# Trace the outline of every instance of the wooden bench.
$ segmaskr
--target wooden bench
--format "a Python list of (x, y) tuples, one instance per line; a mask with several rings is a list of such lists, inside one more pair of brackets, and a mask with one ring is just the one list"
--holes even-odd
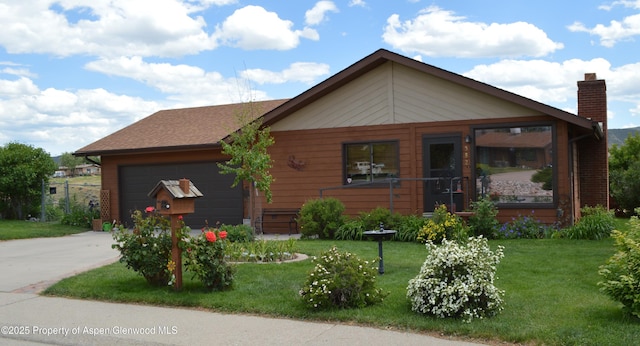
[(474, 215), (475, 215), (475, 212), (455, 212), (455, 216), (456, 215), (460, 217), (466, 222), (468, 222), (469, 218)]
[(282, 234), (287, 233), (290, 235), (293, 233), (298, 233), (298, 224), (297, 219), (299, 215), (299, 209), (273, 208), (265, 208), (262, 212), (261, 218), (259, 223), (263, 234)]

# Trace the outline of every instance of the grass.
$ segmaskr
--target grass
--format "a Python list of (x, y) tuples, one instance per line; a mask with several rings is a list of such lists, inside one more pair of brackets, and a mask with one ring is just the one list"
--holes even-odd
[[(542, 240), (511, 240), (490, 242), (491, 246), (504, 245), (505, 256), (498, 268), (497, 286), (505, 291), (505, 309), (496, 317), (464, 323), (454, 319), (440, 319), (419, 315), (411, 311), (405, 295), (408, 281), (417, 274), (426, 256), (425, 246), (410, 243), (388, 242), (384, 243), (385, 274), (378, 277), (378, 286), (391, 292), (382, 304), (361, 309), (322, 311), (310, 311), (305, 309), (298, 299), (298, 291), (314, 265), (310, 260), (279, 264), (257, 264), (247, 263), (238, 265), (233, 290), (208, 293), (185, 272), (183, 291), (177, 293), (166, 287), (149, 287), (141, 276), (116, 263), (66, 279), (46, 290), (44, 294), (111, 301), (200, 308), (231, 313), (248, 313), (307, 320), (333, 321), (428, 333), (437, 333), (479, 340), (525, 344), (566, 345), (630, 345), (640, 339), (640, 321), (623, 314), (620, 305), (598, 291), (597, 283), (600, 279), (597, 270), (614, 252), (613, 240), (579, 241), (546, 239)], [(377, 243), (368, 241), (332, 241), (306, 240), (297, 242), (299, 251), (310, 255), (318, 255), (335, 244), (340, 250), (353, 252), (365, 259), (377, 258)]]
[(57, 237), (88, 231), (86, 228), (73, 226), (63, 225), (58, 222), (35, 222), (20, 220), (0, 220), (0, 240), (7, 240), (33, 238), (44, 237)]
[(86, 205), (91, 200), (98, 202), (100, 201), (101, 177), (100, 175), (93, 175), (89, 176), (81, 176), (57, 178), (51, 178), (50, 183), (51, 186), (55, 186), (57, 190), (56, 194), (50, 196), (56, 205), (61, 200), (65, 198), (65, 193), (64, 189), (66, 181), (68, 184), (70, 199), (74, 199), (83, 205)]

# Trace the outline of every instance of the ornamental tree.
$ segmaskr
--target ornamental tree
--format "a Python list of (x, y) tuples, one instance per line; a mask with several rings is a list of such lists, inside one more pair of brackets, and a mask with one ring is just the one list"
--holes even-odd
[(37, 214), (39, 202), (41, 197), (42, 183), (48, 184), (49, 178), (55, 171), (56, 165), (52, 158), (43, 149), (20, 143), (12, 142), (0, 148), (0, 212), (6, 218), (24, 219), (25, 214)]
[(229, 141), (221, 141), (222, 149), (222, 153), (232, 157), (224, 163), (218, 163), (221, 174), (236, 174), (232, 187), (243, 181), (248, 181), (260, 191), (264, 193), (268, 203), (271, 203), (272, 197), (270, 186), (274, 179), (271, 175), (269, 169), (272, 168), (272, 160), (266, 149), (275, 143), (270, 133), (270, 127), (262, 127), (262, 123), (259, 119), (255, 120), (260, 111), (254, 103), (250, 102), (245, 104), (242, 110), (236, 115), (236, 119), (241, 126), (241, 129), (230, 134)]

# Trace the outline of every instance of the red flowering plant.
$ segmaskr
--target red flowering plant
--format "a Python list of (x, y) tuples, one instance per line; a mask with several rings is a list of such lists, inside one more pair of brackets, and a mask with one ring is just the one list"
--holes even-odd
[(201, 281), (208, 290), (223, 290), (231, 287), (233, 280), (235, 269), (225, 258), (225, 249), (228, 245), (227, 232), (212, 228), (211, 229), (208, 225), (202, 228), (202, 232), (197, 236), (188, 237), (184, 244), (185, 255), (184, 260), (185, 268)]

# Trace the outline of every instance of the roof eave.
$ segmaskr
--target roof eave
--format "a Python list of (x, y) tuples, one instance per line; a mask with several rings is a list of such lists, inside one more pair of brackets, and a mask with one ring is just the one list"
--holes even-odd
[(210, 150), (222, 147), (219, 143), (214, 143), (212, 144), (190, 145), (163, 147), (153, 147), (143, 148), (121, 149), (99, 150), (79, 150), (73, 153), (74, 156), (79, 156), (83, 157), (90, 156), (106, 156), (113, 155), (136, 154), (153, 154), (165, 152), (178, 152), (182, 151), (205, 150)]

